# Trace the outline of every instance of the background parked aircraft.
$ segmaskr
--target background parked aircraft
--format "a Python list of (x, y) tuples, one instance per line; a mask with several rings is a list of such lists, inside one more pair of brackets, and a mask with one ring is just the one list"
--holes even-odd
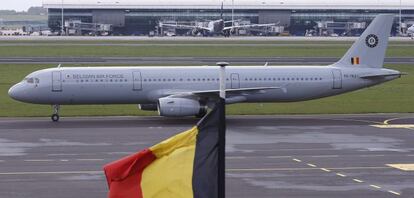
[[(223, 5), (222, 3), (221, 10), (220, 19), (216, 20), (210, 21), (201, 25), (193, 25), (195, 26), (190, 25), (174, 24), (160, 23), (161, 28), (162, 27), (169, 27), (179, 29), (186, 29), (191, 30), (192, 35), (197, 35), (200, 33), (204, 35), (223, 35), (227, 37), (232, 36), (230, 35), (236, 31), (234, 30), (262, 27), (269, 27), (277, 25), (278, 24), (271, 23), (273, 24), (260, 24), (238, 25), (234, 25), (235, 21), (233, 15), (231, 21), (225, 21), (223, 15)], [(226, 24), (231, 24), (230, 26), (226, 26)]]
[(414, 39), (414, 25), (413, 25), (409, 28), (408, 27), (407, 33), (412, 37), (410, 38)]

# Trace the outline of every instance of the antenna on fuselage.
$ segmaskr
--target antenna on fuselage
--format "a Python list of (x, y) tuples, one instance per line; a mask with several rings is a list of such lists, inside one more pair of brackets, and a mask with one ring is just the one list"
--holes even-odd
[(270, 62), (266, 62), (264, 66), (264, 67), (268, 67), (269, 63)]
[(61, 68), (62, 64), (60, 64), (56, 67), (58, 68)]

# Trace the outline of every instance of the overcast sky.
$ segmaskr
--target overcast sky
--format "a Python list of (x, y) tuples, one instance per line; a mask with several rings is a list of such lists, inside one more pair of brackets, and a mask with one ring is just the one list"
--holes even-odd
[(42, 4), (42, 0), (0, 0), (1, 1), (0, 6), (0, 10), (12, 10), (23, 11), (27, 11), (28, 8), (35, 6), (41, 6)]

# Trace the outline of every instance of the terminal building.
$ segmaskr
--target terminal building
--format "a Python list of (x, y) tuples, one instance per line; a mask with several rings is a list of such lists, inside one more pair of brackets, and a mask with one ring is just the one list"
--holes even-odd
[(151, 32), (157, 31), (161, 21), (168, 21), (177, 23), (190, 22), (199, 22), (220, 19), (221, 4), (224, 3), (224, 20), (231, 20), (233, 15), (235, 20), (249, 21), (251, 23), (277, 23), (284, 28), (286, 34), (298, 36), (310, 35), (315, 36), (341, 36), (356, 36), (362, 32), (376, 15), (382, 13), (390, 13), (396, 16), (393, 34), (398, 32), (401, 17), (401, 28), (404, 33), (408, 26), (414, 24), (414, 1), (410, 0), (309, 0), (206, 0), (153, 0), (149, 1), (131, 0), (43, 0), (43, 7), (48, 8), (48, 26), (53, 31), (60, 31), (62, 24), (62, 15), (65, 21), (76, 21), (89, 24), (110, 24), (114, 35), (147, 35)]

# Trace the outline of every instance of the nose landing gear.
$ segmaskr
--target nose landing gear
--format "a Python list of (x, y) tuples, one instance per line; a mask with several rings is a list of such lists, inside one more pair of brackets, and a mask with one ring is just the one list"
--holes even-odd
[(53, 122), (58, 122), (60, 118), (59, 114), (60, 106), (61, 105), (53, 105), (54, 114), (52, 114), (51, 118)]

